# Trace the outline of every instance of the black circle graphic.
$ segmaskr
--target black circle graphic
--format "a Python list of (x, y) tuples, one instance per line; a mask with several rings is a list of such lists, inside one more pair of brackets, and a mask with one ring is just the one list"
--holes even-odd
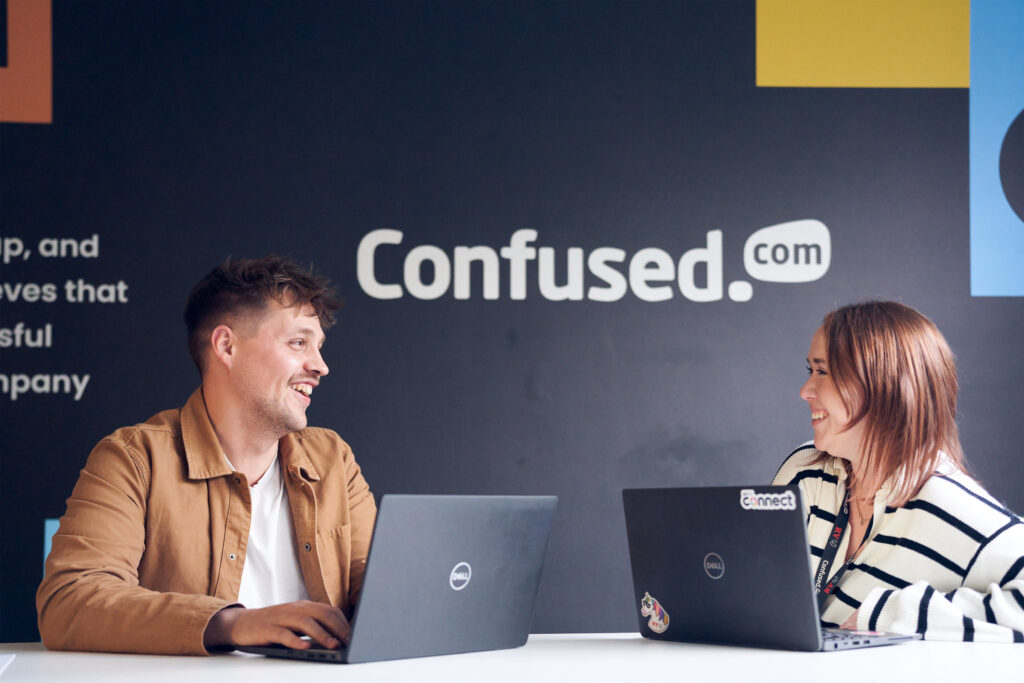
[(1000, 177), (1003, 190), (1008, 202), (1019, 218), (1024, 222), (1024, 111), (1022, 111), (1009, 127), (1001, 148), (999, 166)]

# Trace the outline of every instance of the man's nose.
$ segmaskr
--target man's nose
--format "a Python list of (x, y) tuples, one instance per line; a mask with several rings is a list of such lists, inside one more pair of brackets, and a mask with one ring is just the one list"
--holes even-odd
[(319, 349), (317, 348), (307, 364), (307, 370), (321, 376), (325, 376), (329, 373), (329, 369), (325, 362)]

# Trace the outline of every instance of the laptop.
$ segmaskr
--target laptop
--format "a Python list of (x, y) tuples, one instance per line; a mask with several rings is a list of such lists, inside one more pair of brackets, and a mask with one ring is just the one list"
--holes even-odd
[[(630, 489), (622, 491), (640, 633), (645, 637), (662, 640), (737, 645), (808, 651), (834, 650), (893, 644), (920, 638), (919, 634), (908, 635), (821, 628), (812, 577), (801, 492), (797, 485), (784, 486)], [(740, 504), (744, 496), (748, 502), (752, 493), (765, 505)]]
[(526, 644), (557, 497), (385, 495), (381, 498), (360, 598), (353, 617), (350, 643), (339, 651), (315, 646), (305, 651), (282, 646), (238, 647), (241, 651), (271, 656), (337, 663), (368, 662), (519, 647)]

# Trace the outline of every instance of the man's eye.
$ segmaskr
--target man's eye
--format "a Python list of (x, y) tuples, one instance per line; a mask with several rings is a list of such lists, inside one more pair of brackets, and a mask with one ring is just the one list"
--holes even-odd
[(305, 340), (300, 339), (296, 339), (291, 342), (292, 345), (300, 348), (305, 346)]

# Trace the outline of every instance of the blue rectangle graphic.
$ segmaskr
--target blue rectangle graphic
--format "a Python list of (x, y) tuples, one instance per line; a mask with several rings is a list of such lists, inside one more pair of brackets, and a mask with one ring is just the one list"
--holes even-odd
[(1024, 296), (1024, 112), (1024, 4), (1018, 0), (986, 0), (971, 2), (970, 131), (970, 200), (971, 296)]

